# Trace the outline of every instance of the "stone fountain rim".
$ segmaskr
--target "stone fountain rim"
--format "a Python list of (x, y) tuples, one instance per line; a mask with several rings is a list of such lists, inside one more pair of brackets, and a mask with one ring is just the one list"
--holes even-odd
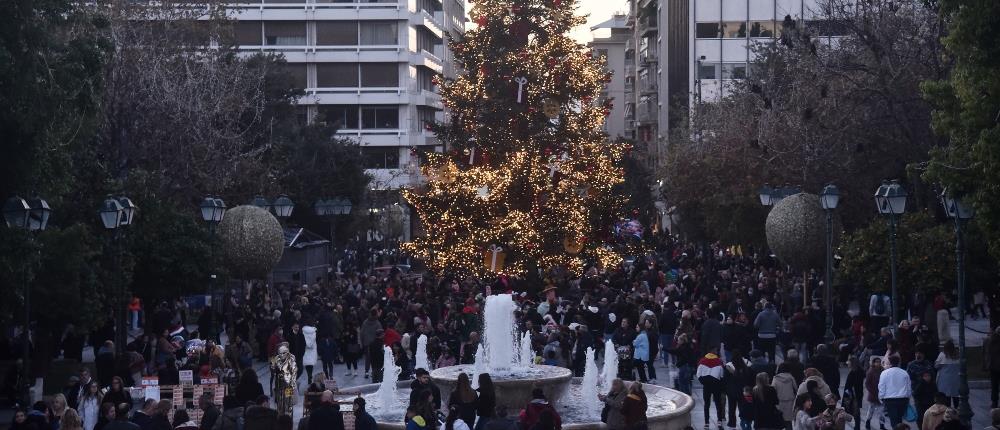
[[(532, 365), (532, 367), (555, 372), (553, 376), (547, 376), (530, 378), (512, 379), (493, 379), (494, 385), (504, 385), (519, 384), (558, 381), (565, 381), (573, 378), (571, 369), (559, 366), (541, 365)], [(440, 374), (448, 369), (474, 366), (468, 364), (463, 365), (448, 366), (432, 370), (429, 375), (432, 380), (439, 381), (456, 382), (458, 373), (453, 377), (445, 377)]]
[[(643, 384), (644, 388), (652, 386), (675, 394), (674, 402), (676, 407), (674, 410), (661, 414), (647, 417), (647, 421), (658, 422), (665, 422), (690, 413), (695, 404), (691, 396), (674, 389), (654, 384)], [(374, 394), (382, 384), (365, 384), (360, 386), (347, 387), (339, 390), (345, 394), (334, 394), (338, 399), (346, 399), (354, 396), (358, 393), (365, 394)], [(563, 429), (572, 430), (602, 430), (607, 429), (606, 424), (599, 422), (586, 422), (582, 423), (564, 423)], [(405, 430), (405, 424), (379, 421), (378, 425), (379, 429), (388, 430)], [(409, 389), (413, 379), (401, 381), (397, 381), (397, 387)], [(582, 378), (572, 376), (571, 383), (575, 385), (582, 382)], [(628, 386), (634, 381), (624, 381)]]

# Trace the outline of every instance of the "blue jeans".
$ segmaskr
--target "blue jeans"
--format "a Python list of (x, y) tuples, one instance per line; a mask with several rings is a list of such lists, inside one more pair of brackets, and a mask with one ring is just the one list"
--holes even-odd
[(678, 375), (674, 385), (676, 389), (686, 394), (690, 395), (692, 390), (692, 381), (694, 373), (690, 365), (686, 365), (678, 367)]
[(670, 355), (667, 351), (672, 345), (672, 337), (661, 334), (660, 337), (661, 340), (660, 343), (661, 346), (660, 353), (662, 357), (664, 365), (668, 367), (670, 366)]

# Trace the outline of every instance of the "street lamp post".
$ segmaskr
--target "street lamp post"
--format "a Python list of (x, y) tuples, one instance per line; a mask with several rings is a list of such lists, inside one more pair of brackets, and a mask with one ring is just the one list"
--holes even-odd
[(320, 199), (314, 204), (316, 215), (326, 218), (329, 223), (329, 233), (331, 249), (330, 257), (331, 269), (333, 266), (333, 254), (336, 238), (335, 234), (336, 230), (336, 220), (338, 215), (346, 215), (350, 214), (352, 207), (351, 201), (346, 198), (337, 197), (328, 200)]
[[(214, 241), (216, 228), (223, 218), (227, 208), (224, 202), (221, 198), (210, 196), (206, 196), (199, 206), (202, 219), (208, 224), (212, 249), (214, 252)], [(217, 339), (219, 330), (216, 328), (215, 313), (214, 280), (216, 276), (213, 272), (210, 276), (208, 284), (208, 291), (209, 303), (205, 310), (209, 313), (209, 322), (211, 333), (205, 333), (205, 330), (201, 330), (203, 334), (211, 335), (211, 339)]]
[(898, 316), (897, 259), (896, 242), (898, 217), (905, 212), (907, 193), (897, 180), (883, 182), (874, 194), (879, 213), (889, 217), (890, 261), (891, 303), (891, 317), (890, 330), (896, 334), (896, 325), (899, 321)]
[[(33, 233), (45, 230), (51, 214), (51, 209), (45, 200), (37, 196), (27, 201), (17, 196), (8, 199), (3, 206), (3, 217), (8, 228), (23, 229)], [(33, 385), (32, 380), (30, 349), (30, 326), (31, 316), (30, 297), (31, 289), (28, 282), (31, 278), (30, 274), (26, 271), (24, 287), (24, 326), (22, 350), (22, 366), (25, 379), (23, 387), (17, 387), (23, 397), (24, 405), (31, 405), (30, 387)], [(34, 245), (34, 235), (30, 235), (29, 239)]]
[(820, 197), (821, 205), (826, 214), (826, 249), (825, 290), (824, 298), (826, 313), (826, 327), (825, 338), (828, 344), (832, 343), (836, 339), (833, 330), (832, 281), (833, 249), (833, 212), (836, 208), (839, 202), (839, 189), (834, 185), (829, 183), (823, 190)]
[(969, 393), (965, 333), (966, 303), (966, 276), (964, 264), (965, 256), (963, 228), (967, 221), (974, 216), (973, 208), (964, 204), (961, 199), (951, 194), (946, 190), (941, 195), (941, 201), (948, 217), (952, 219), (955, 225), (956, 243), (957, 276), (959, 324), (959, 359), (960, 365), (959, 376), (960, 380), (959, 391), (960, 402), (959, 407), (959, 415), (965, 424), (970, 424), (973, 413), (969, 404)]
[(129, 198), (123, 196), (119, 197), (108, 196), (104, 201), (99, 213), (101, 222), (105, 229), (113, 231), (113, 241), (115, 245), (114, 256), (115, 269), (118, 273), (118, 288), (114, 302), (115, 310), (115, 347), (117, 355), (123, 353), (127, 338), (125, 299), (125, 285), (124, 278), (121, 272), (121, 239), (123, 235), (124, 227), (132, 225), (137, 208)]

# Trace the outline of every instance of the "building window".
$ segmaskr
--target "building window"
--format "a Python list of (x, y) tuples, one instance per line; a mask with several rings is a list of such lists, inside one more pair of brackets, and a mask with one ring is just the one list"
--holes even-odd
[(359, 87), (358, 63), (318, 63), (316, 66), (316, 71), (317, 87), (324, 88), (355, 88)]
[(361, 83), (361, 87), (399, 87), (399, 66), (395, 63), (361, 63), (360, 67)]
[(325, 121), (331, 125), (335, 125), (342, 129), (350, 129), (355, 130), (359, 128), (359, 107), (356, 105), (322, 105), (318, 107), (319, 111), (317, 119), (321, 121)]
[(696, 23), (696, 38), (720, 38), (720, 23), (716, 22), (711, 22), (709, 23)]
[(286, 63), (279, 66), (282, 72), (288, 75), (294, 85), (298, 88), (307, 88), (307, 72), (305, 63)]
[(433, 15), (437, 11), (441, 11), (441, 5), (435, 0), (418, 0), (418, 8), (423, 11), (429, 13), (427, 14)]
[(417, 48), (418, 52), (421, 50), (426, 51), (432, 54), (434, 53), (437, 47), (441, 45), (441, 39), (431, 32), (421, 27), (417, 29)]
[(746, 63), (730, 63), (722, 65), (722, 79), (745, 79), (747, 76), (747, 67)]
[(354, 46), (358, 45), (358, 21), (316, 21), (316, 37), (317, 45), (324, 46)]
[(234, 34), (237, 45), (254, 46), (258, 46), (262, 45), (262, 25), (261, 21), (242, 21), (242, 20), (235, 23), (234, 28)]
[(397, 21), (362, 21), (360, 24), (360, 45), (398, 45)]
[(425, 67), (420, 67), (416, 67), (417, 82), (419, 89), (427, 91), (434, 91), (433, 78), (436, 73), (432, 70)]
[(775, 23), (771, 19), (766, 21), (751, 21), (749, 35), (752, 38), (773, 38), (775, 34)]
[(718, 79), (717, 66), (720, 64), (716, 63), (700, 63), (698, 69), (698, 79)]
[(361, 148), (365, 163), (364, 168), (369, 169), (399, 169), (399, 147), (380, 147), (366, 146)]
[(745, 22), (728, 21), (730, 22), (722, 22), (722, 37), (727, 38), (745, 38), (747, 34), (747, 26)]
[(306, 44), (306, 26), (304, 21), (269, 21), (264, 23), (265, 44), (269, 46), (301, 46)]
[(361, 111), (362, 129), (399, 129), (399, 111), (398, 106), (362, 106)]
[(847, 34), (847, 30), (844, 23), (831, 20), (813, 20), (809, 21), (806, 21), (805, 26), (810, 33), (815, 36), (843, 36)]

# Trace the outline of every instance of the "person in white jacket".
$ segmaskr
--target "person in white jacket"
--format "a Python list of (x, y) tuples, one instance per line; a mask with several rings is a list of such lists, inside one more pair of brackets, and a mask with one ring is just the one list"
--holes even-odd
[(302, 362), (308, 377), (307, 381), (312, 381), (313, 377), (313, 370), (318, 358), (316, 337), (317, 329), (311, 325), (305, 325), (302, 327), (302, 331), (305, 341), (305, 347)]
[(91, 380), (88, 384), (83, 387), (83, 392), (78, 401), (79, 414), (83, 425), (83, 430), (94, 430), (99, 419), (101, 400), (101, 395), (99, 387), (95, 381)]

